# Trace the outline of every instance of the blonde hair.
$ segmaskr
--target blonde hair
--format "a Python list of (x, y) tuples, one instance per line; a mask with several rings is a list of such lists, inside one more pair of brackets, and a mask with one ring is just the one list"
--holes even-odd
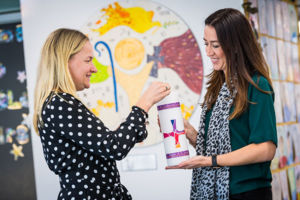
[(33, 119), (34, 130), (38, 133), (38, 124), (44, 125), (41, 118), (41, 114), (44, 102), (51, 92), (63, 92), (68, 93), (76, 97), (76, 88), (69, 71), (68, 62), (72, 56), (80, 51), (88, 40), (88, 37), (82, 33), (76, 30), (62, 28), (56, 30), (49, 35), (45, 42), (41, 52), (40, 62), (38, 67), (37, 80), (35, 88), (34, 110)]

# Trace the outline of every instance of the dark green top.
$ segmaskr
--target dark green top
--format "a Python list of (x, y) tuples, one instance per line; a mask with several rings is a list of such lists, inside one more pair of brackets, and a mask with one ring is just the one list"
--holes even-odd
[[(251, 102), (255, 102), (255, 104), (249, 103), (246, 111), (237, 118), (231, 120), (229, 124), (232, 151), (239, 149), (251, 143), (260, 143), (268, 141), (272, 141), (277, 147), (277, 138), (276, 123), (274, 107), (274, 93), (270, 94), (267, 94), (260, 91), (251, 84), (248, 86), (248, 100)], [(238, 166), (230, 167), (230, 194), (236, 194), (264, 187), (270, 187), (272, 178), (270, 168), (271, 161), (267, 162)], [(273, 91), (267, 80), (263, 76), (252, 76), (254, 82), (264, 91)], [(206, 113), (205, 124), (205, 135), (207, 132), (209, 122), (212, 112), (212, 108)], [(232, 112), (234, 108), (232, 106), (231, 111)]]

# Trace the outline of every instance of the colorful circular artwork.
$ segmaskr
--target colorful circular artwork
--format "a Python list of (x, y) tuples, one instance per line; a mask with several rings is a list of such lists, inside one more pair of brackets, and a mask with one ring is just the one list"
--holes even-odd
[[(95, 57), (93, 61), (99, 71), (91, 77), (91, 89), (79, 93), (79, 97), (90, 107), (94, 114), (98, 116), (110, 129), (115, 129), (125, 118), (128, 114), (132, 105), (136, 103), (138, 99), (151, 82), (158, 80), (168, 82), (172, 88), (179, 96), (183, 116), (186, 120), (191, 116), (196, 104), (197, 104), (201, 93), (203, 81), (203, 66), (201, 54), (196, 38), (185, 22), (171, 10), (160, 4), (150, 1), (122, 1), (115, 2), (97, 10), (82, 28), (83, 32), (88, 35), (95, 51)], [(162, 135), (157, 124), (157, 110), (155, 105), (149, 112), (148, 136), (146, 140), (136, 146), (145, 146), (157, 143), (162, 141)]]

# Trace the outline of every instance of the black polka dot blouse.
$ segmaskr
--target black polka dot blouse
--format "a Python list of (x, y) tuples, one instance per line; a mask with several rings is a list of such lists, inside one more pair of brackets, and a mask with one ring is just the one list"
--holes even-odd
[(38, 127), (43, 148), (45, 159), (49, 167), (59, 178), (61, 189), (58, 195), (58, 200), (99, 199), (122, 200), (133, 199), (126, 189), (120, 182), (120, 176), (116, 164), (116, 160), (120, 160), (124, 158), (135, 144), (142, 141), (146, 138), (147, 134), (145, 123), (147, 117), (141, 108), (133, 106), (132, 110), (126, 120), (121, 124), (117, 130), (112, 131), (105, 127), (102, 121), (91, 112), (78, 100), (71, 95), (66, 93), (51, 93), (43, 105), (42, 116), (43, 125), (38, 124)]

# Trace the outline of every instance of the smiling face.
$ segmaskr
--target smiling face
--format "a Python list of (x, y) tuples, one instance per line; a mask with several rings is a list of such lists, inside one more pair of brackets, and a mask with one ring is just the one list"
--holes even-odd
[(207, 25), (204, 30), (204, 40), (206, 48), (205, 48), (207, 56), (210, 58), (213, 65), (214, 70), (218, 70), (216, 71), (223, 70), (225, 73), (226, 67), (226, 58), (224, 53), (222, 49), (218, 40), (215, 28)]
[(97, 72), (97, 70), (92, 62), (93, 58), (93, 49), (91, 44), (88, 40), (86, 43), (80, 51), (71, 57), (68, 63), (69, 65), (69, 70), (71, 75), (77, 91), (80, 91), (86, 88), (90, 88), (90, 77), (92, 74)]

